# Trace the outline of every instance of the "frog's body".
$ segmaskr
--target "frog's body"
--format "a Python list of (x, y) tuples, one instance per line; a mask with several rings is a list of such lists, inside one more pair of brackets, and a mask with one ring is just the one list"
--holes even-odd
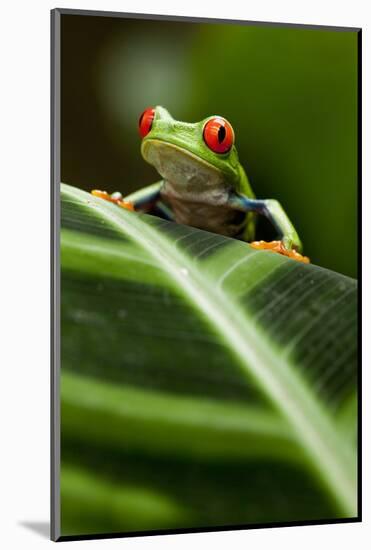
[(149, 163), (155, 165), (163, 177), (160, 187), (160, 198), (172, 213), (173, 217), (177, 222), (231, 237), (236, 237), (243, 234), (246, 224), (246, 214), (231, 207), (229, 201), (233, 188), (228, 180), (222, 172), (207, 162), (201, 161), (191, 153), (178, 147), (159, 140), (148, 140), (142, 149), (143, 155)]
[(254, 240), (256, 217), (257, 213), (267, 216), (281, 234), (283, 240), (270, 243), (255, 243), (255, 248), (269, 248), (299, 259), (307, 260), (294, 250), (301, 250), (301, 242), (293, 226), (279, 203), (274, 200), (256, 200), (245, 172), (239, 161), (235, 146), (233, 129), (227, 121), (220, 117), (210, 117), (194, 124), (185, 123), (174, 120), (165, 108), (159, 107), (145, 111), (140, 119), (140, 132), (143, 137), (141, 151), (145, 160), (156, 168), (162, 180), (131, 194), (123, 199), (119, 192), (110, 196), (103, 192), (95, 191), (94, 194), (115, 202), (123, 206), (130, 204), (136, 209), (146, 211), (157, 209), (163, 215), (177, 222), (224, 235), (250, 241)]

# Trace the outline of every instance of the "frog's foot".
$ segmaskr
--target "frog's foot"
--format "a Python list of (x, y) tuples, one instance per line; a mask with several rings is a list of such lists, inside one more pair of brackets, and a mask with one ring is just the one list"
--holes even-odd
[(273, 241), (269, 242), (263, 241), (256, 241), (249, 243), (253, 248), (263, 250), (270, 250), (286, 256), (300, 262), (306, 263), (310, 263), (310, 259), (293, 249), (287, 249), (284, 245), (282, 241)]
[(124, 200), (121, 193), (117, 192), (114, 193), (110, 195), (105, 191), (97, 190), (93, 190), (92, 189), (91, 194), (104, 200), (106, 200), (115, 204), (116, 204), (121, 207), (129, 210), (134, 211), (134, 205), (132, 202)]

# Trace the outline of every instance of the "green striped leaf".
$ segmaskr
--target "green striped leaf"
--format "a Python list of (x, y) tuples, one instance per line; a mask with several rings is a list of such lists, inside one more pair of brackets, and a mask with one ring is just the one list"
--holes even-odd
[[(356, 375), (357, 281), (313, 265), (300, 264), (273, 253), (253, 250), (245, 243), (145, 215), (126, 211), (77, 189), (62, 184), (61, 282), (62, 300), (62, 530), (65, 535), (88, 529), (66, 513), (76, 497), (71, 484), (63, 491), (64, 471), (73, 473), (98, 492), (90, 532), (99, 532), (110, 524), (115, 531), (194, 527), (356, 516)], [(121, 515), (105, 504), (107, 491), (114, 484), (125, 492), (129, 486), (166, 502), (173, 511), (149, 517), (147, 526), (141, 512), (127, 519), (124, 504)], [(101, 522), (96, 520), (97, 505), (100, 510)]]

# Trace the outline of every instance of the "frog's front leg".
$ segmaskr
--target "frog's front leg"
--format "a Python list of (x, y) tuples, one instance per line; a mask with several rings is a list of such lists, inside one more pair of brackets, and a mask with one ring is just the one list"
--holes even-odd
[(118, 192), (109, 195), (106, 191), (92, 190), (91, 193), (95, 196), (116, 204), (121, 207), (131, 210), (147, 212), (156, 208), (165, 218), (170, 218), (171, 214), (165, 206), (160, 201), (160, 191), (164, 181), (159, 181), (136, 191), (124, 197)]
[(261, 241), (255, 241), (249, 244), (255, 248), (260, 249), (271, 250), (290, 257), (294, 259), (308, 263), (309, 259), (301, 254), (302, 248), (302, 244), (298, 235), (293, 225), (282, 207), (278, 201), (273, 199), (262, 200), (249, 198), (241, 195), (237, 195), (232, 199), (236, 208), (240, 209), (246, 212), (254, 211), (268, 218), (281, 236), (281, 240), (269, 242)]

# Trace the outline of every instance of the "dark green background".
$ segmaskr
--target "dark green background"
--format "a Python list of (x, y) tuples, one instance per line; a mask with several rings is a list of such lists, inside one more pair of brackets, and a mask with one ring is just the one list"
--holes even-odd
[(229, 119), (235, 130), (240, 159), (259, 198), (278, 198), (295, 224), (304, 243), (305, 251), (315, 263), (356, 277), (357, 216), (357, 32), (288, 27), (133, 20), (104, 17), (62, 15), (62, 181), (84, 189), (101, 188), (109, 191), (120, 190), (125, 193), (157, 180), (159, 175), (141, 159), (137, 122), (139, 115), (147, 106), (160, 104), (168, 108), (176, 119), (193, 122), (212, 114), (220, 114)]

